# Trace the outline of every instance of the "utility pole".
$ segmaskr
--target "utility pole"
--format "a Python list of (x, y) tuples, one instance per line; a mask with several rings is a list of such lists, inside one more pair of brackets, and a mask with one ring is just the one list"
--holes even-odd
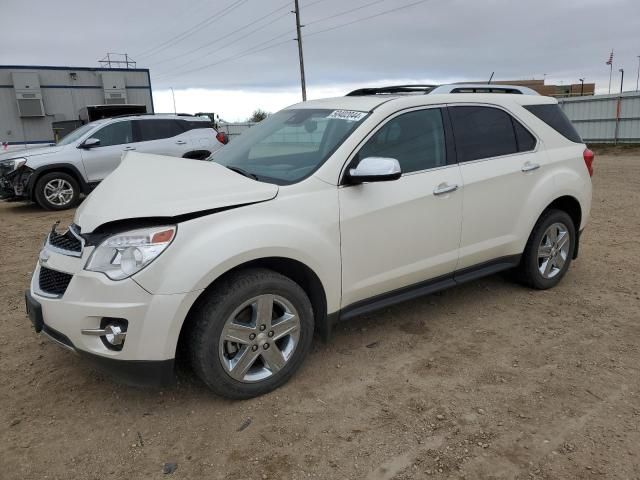
[(584, 84), (585, 78), (580, 78), (579, 80), (581, 83), (581, 87), (580, 96), (583, 96), (584, 88)]
[(304, 65), (302, 41), (301, 30), (300, 15), (299, 0), (294, 0), (295, 8), (296, 25), (298, 50), (299, 54), (300, 74), (301, 80), (302, 100), (306, 102), (306, 86)]
[(624, 69), (622, 68), (620, 68), (619, 71), (621, 74), (620, 95), (621, 93), (622, 95), (623, 89), (624, 73)]

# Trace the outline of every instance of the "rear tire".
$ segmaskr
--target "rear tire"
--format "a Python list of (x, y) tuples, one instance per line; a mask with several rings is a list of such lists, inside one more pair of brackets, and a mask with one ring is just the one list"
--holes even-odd
[(312, 306), (304, 290), (289, 278), (268, 269), (253, 269), (234, 273), (223, 280), (206, 297), (193, 314), (191, 329), (188, 333), (188, 349), (193, 369), (205, 384), (218, 395), (234, 399), (246, 399), (267, 393), (286, 383), (301, 365), (310, 349), (314, 328), (314, 322)]
[(541, 290), (551, 288), (557, 285), (566, 273), (571, 263), (576, 243), (576, 228), (571, 217), (563, 210), (551, 209), (544, 212), (536, 224), (529, 238), (519, 267), (517, 271), (519, 280), (530, 287)]
[(63, 172), (49, 172), (40, 177), (36, 183), (34, 191), (34, 196), (36, 203), (46, 210), (52, 210), (56, 211), (69, 209), (74, 207), (78, 204), (80, 196), (80, 186), (76, 179), (72, 176)]

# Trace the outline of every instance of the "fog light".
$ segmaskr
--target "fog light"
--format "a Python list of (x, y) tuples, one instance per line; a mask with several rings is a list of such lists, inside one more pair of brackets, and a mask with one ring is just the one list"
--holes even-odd
[(101, 321), (101, 328), (97, 329), (82, 329), (81, 332), (86, 335), (99, 336), (105, 346), (113, 350), (121, 350), (125, 340), (127, 331), (128, 321), (124, 319), (108, 318), (103, 318)]
[(105, 334), (104, 335), (106, 341), (110, 344), (114, 346), (123, 345), (126, 334), (119, 326), (115, 325), (108, 325), (104, 330)]

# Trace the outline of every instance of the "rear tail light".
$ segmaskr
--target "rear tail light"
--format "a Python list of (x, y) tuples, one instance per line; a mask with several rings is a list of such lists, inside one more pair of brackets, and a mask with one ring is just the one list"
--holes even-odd
[(583, 158), (588, 171), (590, 176), (593, 176), (593, 162), (595, 157), (594, 152), (589, 149), (585, 149), (583, 153)]
[(216, 136), (216, 138), (219, 142), (223, 144), (227, 144), (228, 142), (228, 137), (225, 133), (221, 132), (218, 132)]

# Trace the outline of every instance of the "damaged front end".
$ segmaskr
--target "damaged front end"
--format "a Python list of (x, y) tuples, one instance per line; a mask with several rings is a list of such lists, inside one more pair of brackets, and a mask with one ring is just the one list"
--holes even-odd
[(0, 162), (0, 199), (17, 199), (24, 198), (29, 196), (28, 186), (29, 180), (34, 170), (23, 164), (26, 162), (18, 163), (18, 161), (23, 159), (13, 159), (8, 161)]

